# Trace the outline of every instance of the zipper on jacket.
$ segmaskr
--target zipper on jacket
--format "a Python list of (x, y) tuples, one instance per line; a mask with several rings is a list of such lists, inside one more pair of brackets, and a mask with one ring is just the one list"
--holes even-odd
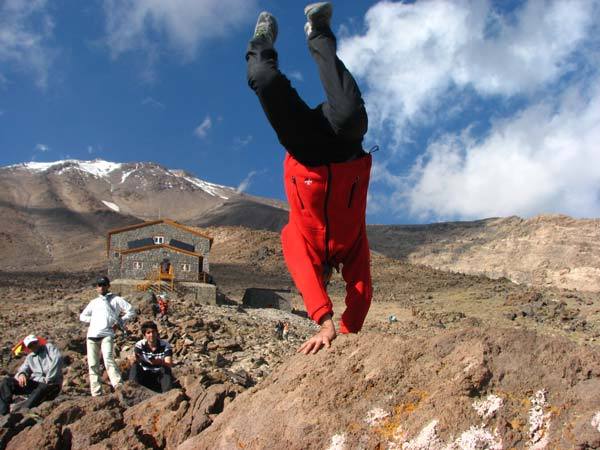
[(330, 164), (327, 164), (327, 181), (325, 198), (324, 207), (325, 233), (325, 259), (324, 263), (329, 265), (329, 252), (328, 248), (329, 234), (329, 229), (327, 209), (330, 191), (332, 177), (331, 168)]
[(353, 198), (357, 183), (358, 183), (359, 179), (359, 177), (357, 176), (354, 181), (351, 187), (348, 203), (348, 208), (350, 208), (351, 207)]
[(300, 204), (302, 210), (303, 208), (304, 210), (304, 204), (300, 195), (299, 192), (297, 184), (296, 178), (297, 177), (293, 176), (291, 178), (295, 188), (296, 195)]

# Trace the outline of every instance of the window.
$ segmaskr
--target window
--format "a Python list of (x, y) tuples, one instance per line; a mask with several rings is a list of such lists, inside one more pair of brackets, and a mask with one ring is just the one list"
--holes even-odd
[(133, 268), (137, 270), (142, 269), (143, 267), (143, 262), (139, 261), (133, 261)]
[(187, 263), (183, 263), (181, 267), (182, 267), (182, 271), (186, 272), (190, 272), (191, 270), (191, 264)]
[(159, 244), (163, 244), (164, 242), (164, 236), (154, 236), (153, 238), (154, 244), (158, 245)]

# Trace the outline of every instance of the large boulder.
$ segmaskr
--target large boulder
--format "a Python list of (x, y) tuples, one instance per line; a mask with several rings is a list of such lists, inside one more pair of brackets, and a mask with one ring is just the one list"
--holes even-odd
[(600, 350), (575, 344), (565, 339), (553, 338), (515, 329), (474, 329), (443, 331), (436, 335), (417, 338), (370, 333), (339, 337), (331, 349), (309, 357), (300, 354), (279, 367), (261, 384), (243, 393), (205, 431), (183, 443), (178, 450), (248, 448), (322, 449), (327, 448), (457, 449), (462, 448), (599, 448), (600, 441)]

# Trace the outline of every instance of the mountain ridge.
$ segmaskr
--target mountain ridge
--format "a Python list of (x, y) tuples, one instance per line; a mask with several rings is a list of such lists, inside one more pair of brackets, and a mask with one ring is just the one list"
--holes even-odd
[[(286, 202), (249, 195), (230, 187), (204, 181), (181, 169), (170, 169), (152, 162), (117, 163), (100, 160), (89, 161), (63, 160), (50, 163), (23, 163), (0, 168), (0, 235), (6, 244), (0, 251), (0, 257), (4, 259), (3, 271), (37, 270), (66, 270), (70, 267), (97, 268), (104, 266), (104, 239), (107, 230), (163, 217), (198, 227), (240, 226), (255, 230), (280, 231), (288, 220), (288, 208)], [(600, 219), (575, 219), (562, 215), (541, 215), (530, 218), (511, 217), (412, 225), (366, 225), (371, 250), (405, 262), (424, 265), (438, 269), (499, 278), (505, 277), (518, 283), (600, 292)]]
[[(242, 225), (252, 229), (282, 226), (287, 214), (284, 202), (247, 195), (233, 188), (204, 181), (183, 170), (172, 170), (155, 163), (116, 163), (100, 160), (91, 161), (63, 160), (50, 163), (25, 163), (0, 168), (0, 229), (7, 245), (3, 246), (0, 255), (4, 261), (3, 269), (13, 271), (36, 269), (43, 270), (68, 270), (73, 266), (87, 269), (104, 265), (103, 248), (107, 230), (163, 217), (196, 226), (207, 226), (220, 223), (225, 216), (228, 225)], [(237, 209), (246, 211), (251, 210), (252, 214), (233, 214)]]

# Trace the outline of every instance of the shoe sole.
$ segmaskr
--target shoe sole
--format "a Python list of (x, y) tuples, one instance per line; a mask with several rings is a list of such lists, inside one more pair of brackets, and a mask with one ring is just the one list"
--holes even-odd
[(270, 13), (266, 11), (262, 11), (259, 15), (255, 26), (254, 35), (256, 35), (256, 31), (259, 23), (267, 23), (269, 28), (271, 29), (273, 35), (272, 40), (274, 44), (278, 35), (278, 25), (276, 20), (274, 16)]
[(307, 5), (304, 9), (304, 14), (311, 23), (316, 16), (322, 16), (321, 19), (328, 21), (332, 18), (332, 7), (331, 3), (327, 2), (320, 2)]

